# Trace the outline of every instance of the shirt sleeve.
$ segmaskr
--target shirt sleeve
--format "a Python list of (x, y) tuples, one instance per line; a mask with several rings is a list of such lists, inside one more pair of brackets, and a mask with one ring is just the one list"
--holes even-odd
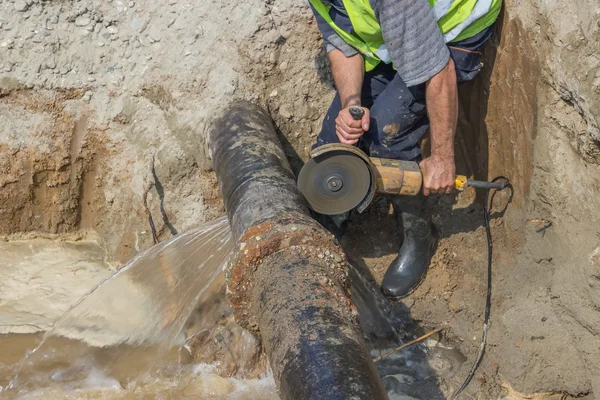
[(427, 0), (379, 0), (375, 9), (380, 23), (384, 40), (392, 61), (398, 73), (407, 86), (413, 86), (427, 81), (441, 71), (448, 62), (450, 54), (438, 26), (432, 9)]
[(336, 49), (340, 50), (346, 57), (350, 57), (355, 55), (359, 53), (355, 48), (346, 43), (325, 20), (314, 8), (311, 4), (311, 8), (315, 17), (318, 27), (323, 37), (324, 42), (326, 49), (328, 53)]

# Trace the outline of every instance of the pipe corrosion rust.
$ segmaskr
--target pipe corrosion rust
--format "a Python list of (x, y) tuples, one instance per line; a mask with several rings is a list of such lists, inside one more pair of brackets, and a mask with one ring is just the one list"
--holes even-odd
[(264, 259), (276, 253), (286, 250), (297, 252), (311, 257), (319, 263), (327, 265), (326, 273), (321, 277), (322, 281), (335, 282), (340, 290), (332, 295), (346, 306), (351, 306), (348, 275), (348, 268), (345, 255), (331, 234), (324, 232), (322, 227), (312, 219), (307, 219), (306, 215), (291, 213), (283, 218), (268, 221), (252, 227), (240, 238), (239, 245), (240, 250), (231, 261), (228, 271), (228, 292), (238, 323), (245, 328), (255, 333), (259, 332), (256, 314), (251, 297), (251, 293), (256, 284), (255, 274), (264, 263)]

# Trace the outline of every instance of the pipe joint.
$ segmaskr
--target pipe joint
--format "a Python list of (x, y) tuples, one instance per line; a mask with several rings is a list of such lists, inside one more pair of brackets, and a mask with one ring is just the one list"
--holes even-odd
[[(239, 240), (239, 249), (231, 261), (228, 270), (228, 293), (238, 324), (256, 334), (260, 333), (257, 319), (258, 311), (252, 295), (256, 285), (263, 280), (257, 278), (257, 274), (272, 273), (277, 274), (278, 270), (269, 272), (265, 270), (270, 264), (263, 261), (268, 258), (273, 257), (289, 258), (289, 254), (297, 254), (308, 260), (311, 267), (309, 274), (324, 286), (335, 292), (335, 297), (346, 307), (350, 306), (349, 273), (346, 256), (331, 234), (327, 232), (316, 222), (299, 213), (290, 213), (284, 217), (274, 218), (250, 227)], [(292, 263), (288, 268), (301, 269), (301, 265)]]

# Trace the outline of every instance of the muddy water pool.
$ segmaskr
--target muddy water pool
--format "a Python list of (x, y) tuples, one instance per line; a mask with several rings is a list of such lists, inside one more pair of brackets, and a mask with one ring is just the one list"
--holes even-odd
[[(63, 339), (53, 341), (44, 350), (43, 360), (35, 360), (35, 365), (29, 365), (26, 361), (20, 374), (23, 381), (16, 389), (0, 391), (0, 399), (175, 399), (240, 399), (278, 399), (272, 377), (268, 376), (258, 379), (245, 379), (223, 378), (216, 374), (215, 366), (204, 364), (194, 364), (182, 359), (177, 348), (173, 348), (157, 360), (153, 349), (146, 349), (133, 352), (124, 348), (101, 349), (89, 347), (80, 342)], [(27, 351), (35, 347), (43, 337), (38, 334), (12, 334), (0, 336), (0, 386), (6, 388), (16, 372), (14, 366), (20, 361)], [(114, 351), (120, 354), (118, 363), (106, 361), (113, 358)]]

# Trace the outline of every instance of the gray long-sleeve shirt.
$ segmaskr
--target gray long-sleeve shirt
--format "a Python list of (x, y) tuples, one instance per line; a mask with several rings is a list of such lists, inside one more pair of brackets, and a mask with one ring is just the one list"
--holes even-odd
[[(438, 73), (447, 64), (449, 57), (449, 51), (445, 43), (432, 10), (427, 0), (370, 0), (371, 5), (381, 26), (383, 37), (397, 72), (408, 87), (425, 82)], [(348, 56), (356, 55), (358, 51), (344, 41), (313, 8), (318, 26), (323, 36), (328, 52), (334, 49), (338, 49)], [(330, 15), (338, 27), (348, 32), (352, 32), (352, 26), (344, 8), (343, 0), (321, 0), (325, 3), (333, 6), (330, 11)]]

